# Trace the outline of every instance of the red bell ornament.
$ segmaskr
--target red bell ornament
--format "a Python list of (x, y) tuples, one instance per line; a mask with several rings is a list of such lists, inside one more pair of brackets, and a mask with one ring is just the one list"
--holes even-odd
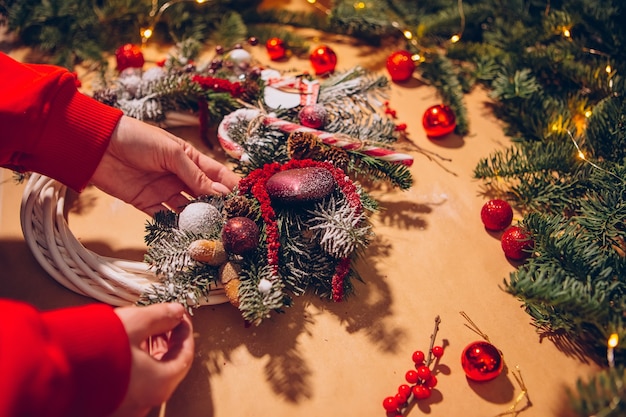
[(118, 48), (115, 52), (116, 62), (118, 71), (122, 71), (128, 68), (142, 68), (145, 62), (145, 60), (140, 46), (128, 43)]
[(503, 358), (501, 353), (496, 347), (489, 343), (484, 341), (478, 341), (469, 344), (463, 351), (461, 357), (461, 361), (462, 367), (467, 377), (474, 381), (483, 382), (491, 380), (497, 377), (502, 372), (504, 364)]
[(422, 120), (425, 131), (428, 137), (437, 138), (444, 136), (453, 132), (456, 127), (456, 118), (454, 113), (450, 107), (446, 105), (440, 104), (428, 108), (424, 114)]
[(412, 54), (404, 49), (393, 53), (389, 56), (386, 62), (386, 68), (393, 82), (403, 82), (409, 80), (412, 76), (416, 66), (412, 58)]
[(266, 49), (271, 60), (276, 61), (280, 60), (285, 58), (287, 53), (287, 48), (285, 42), (281, 39), (277, 37), (274, 37), (267, 40), (266, 45)]
[(329, 47), (324, 45), (320, 45), (313, 49), (311, 53), (309, 58), (316, 75), (321, 75), (331, 73), (335, 70), (337, 62), (337, 56), (335, 52)]

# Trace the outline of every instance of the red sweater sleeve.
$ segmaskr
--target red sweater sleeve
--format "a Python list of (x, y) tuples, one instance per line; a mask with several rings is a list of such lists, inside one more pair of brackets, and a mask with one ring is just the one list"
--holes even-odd
[(129, 341), (123, 326), (111, 307), (97, 304), (42, 313), (25, 304), (11, 301), (0, 301), (0, 367), (2, 375), (0, 379), (0, 417), (32, 416), (53, 417), (98, 417), (108, 415), (118, 407), (126, 392), (130, 375), (131, 355)]
[(31, 171), (49, 176), (76, 190), (80, 190), (88, 183), (108, 144), (110, 137), (122, 114), (120, 110), (105, 105), (79, 92), (76, 87), (74, 76), (64, 69), (47, 65), (22, 64), (0, 52), (0, 165), (20, 172)]

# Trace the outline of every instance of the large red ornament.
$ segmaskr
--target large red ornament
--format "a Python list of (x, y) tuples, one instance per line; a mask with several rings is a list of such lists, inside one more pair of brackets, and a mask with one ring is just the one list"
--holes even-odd
[(481, 219), (486, 228), (493, 231), (500, 231), (510, 226), (513, 218), (513, 211), (509, 203), (500, 199), (492, 199), (484, 204), (481, 210)]
[(511, 259), (521, 261), (529, 257), (534, 246), (534, 242), (529, 232), (520, 226), (512, 226), (505, 230), (501, 237), (501, 246), (506, 256)]
[(316, 75), (321, 75), (334, 72), (337, 62), (337, 55), (330, 47), (323, 45), (315, 47), (311, 53), (309, 58), (314, 70)]
[(454, 113), (450, 107), (446, 105), (440, 104), (428, 108), (424, 114), (422, 120), (424, 129), (425, 129), (427, 136), (434, 138), (442, 137), (453, 132), (456, 127), (456, 118)]
[(145, 62), (141, 47), (130, 43), (122, 46), (117, 49), (115, 53), (117, 68), (120, 72), (128, 68), (142, 68)]
[(266, 49), (271, 60), (277, 61), (285, 58), (287, 53), (287, 48), (285, 42), (281, 39), (277, 37), (274, 37), (267, 40), (266, 45)]
[(484, 341), (477, 341), (466, 346), (461, 355), (461, 361), (462, 367), (467, 377), (472, 380), (481, 382), (491, 380), (497, 377), (502, 371), (504, 363), (501, 352), (496, 347), (489, 343)]
[(331, 193), (336, 188), (336, 182), (331, 172), (322, 167), (306, 167), (302, 168), (297, 168), (281, 171), (273, 175), (267, 180), (266, 185), (267, 193), (273, 201), (285, 203), (301, 203), (321, 200)]
[(405, 50), (401, 50), (391, 54), (386, 61), (386, 67), (392, 80), (396, 82), (404, 82), (411, 78), (416, 67), (411, 53)]
[(226, 251), (232, 253), (240, 255), (253, 250), (257, 248), (260, 234), (257, 224), (252, 220), (246, 217), (235, 217), (226, 221), (226, 222), (222, 231), (222, 242)]

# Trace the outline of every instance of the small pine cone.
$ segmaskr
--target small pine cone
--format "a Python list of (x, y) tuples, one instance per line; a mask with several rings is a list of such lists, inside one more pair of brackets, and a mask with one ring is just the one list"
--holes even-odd
[(117, 103), (118, 99), (117, 94), (113, 89), (109, 88), (103, 88), (105, 89), (96, 90), (93, 94), (93, 98), (96, 100), (109, 106), (113, 106), (114, 107)]
[(343, 149), (332, 146), (326, 146), (321, 152), (319, 159), (330, 162), (336, 167), (346, 171), (348, 167), (350, 162), (350, 158), (347, 152)]
[(242, 90), (240, 98), (245, 101), (251, 103), (257, 101), (261, 91), (258, 82), (247, 80), (242, 83)]
[(321, 149), (321, 147), (318, 139), (314, 134), (306, 132), (296, 132), (291, 133), (287, 141), (287, 150), (290, 158), (299, 160), (306, 159), (318, 159), (317, 157)]
[(251, 217), (253, 211), (252, 206), (248, 198), (241, 196), (234, 196), (224, 201), (224, 209), (227, 218), (242, 217)]

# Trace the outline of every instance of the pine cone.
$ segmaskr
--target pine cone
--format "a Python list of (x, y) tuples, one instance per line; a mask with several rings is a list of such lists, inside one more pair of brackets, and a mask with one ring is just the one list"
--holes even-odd
[(325, 146), (321, 151), (319, 159), (330, 162), (336, 167), (346, 171), (348, 167), (350, 162), (350, 158), (347, 152), (343, 149), (332, 146)]
[(261, 91), (258, 82), (249, 80), (242, 82), (242, 90), (240, 98), (245, 101), (251, 103), (257, 101)]
[(224, 201), (224, 209), (227, 218), (242, 217), (252, 217), (253, 211), (252, 206), (250, 202), (247, 197), (241, 196), (233, 196), (233, 197)]
[(98, 90), (93, 93), (93, 98), (96, 100), (113, 107), (117, 104), (118, 99), (116, 91), (110, 88), (106, 88)]
[(321, 147), (318, 139), (314, 134), (306, 132), (292, 132), (287, 141), (287, 150), (290, 158), (299, 160), (306, 159), (319, 159), (318, 157)]

